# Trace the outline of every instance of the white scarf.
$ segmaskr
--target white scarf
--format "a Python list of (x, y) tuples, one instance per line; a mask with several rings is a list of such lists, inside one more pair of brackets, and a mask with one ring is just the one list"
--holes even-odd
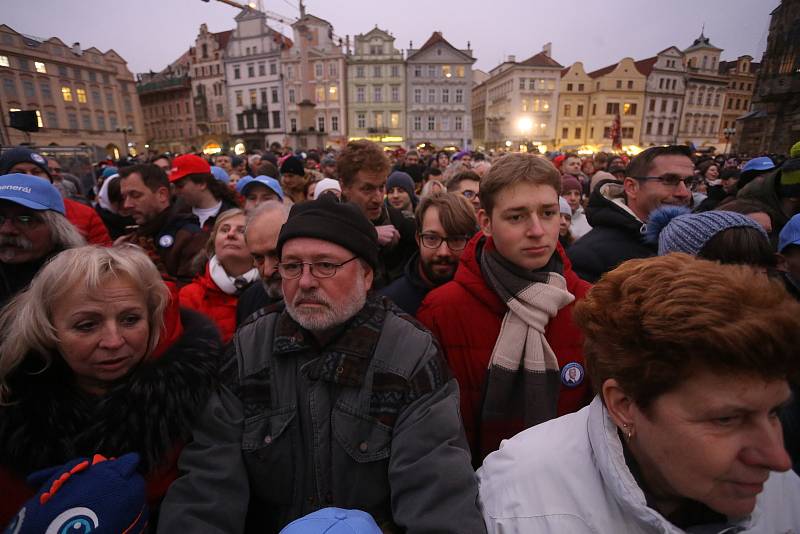
[(258, 271), (255, 267), (243, 274), (237, 277), (231, 277), (226, 271), (215, 255), (209, 260), (209, 272), (212, 279), (217, 286), (225, 293), (229, 295), (233, 295), (237, 294), (253, 282), (257, 280), (259, 275)]

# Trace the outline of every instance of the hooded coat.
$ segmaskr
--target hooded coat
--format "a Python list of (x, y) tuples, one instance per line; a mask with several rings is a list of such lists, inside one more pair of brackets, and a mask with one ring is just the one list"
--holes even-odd
[[(478, 244), (484, 236), (481, 231), (469, 241), (462, 255), (454, 279), (429, 293), (417, 313), (417, 319), (433, 332), (441, 344), (446, 358), (460, 386), (461, 414), (472, 452), (474, 465), (479, 465), (485, 456), (498, 448), (501, 440), (509, 438), (523, 429), (522, 422), (509, 422), (505, 432), (489, 435), (481, 430), (480, 418), (483, 393), (489, 363), (507, 307), (494, 290), (488, 286), (481, 272), (478, 256)], [(556, 355), (561, 368), (570, 363), (584, 365), (582, 335), (571, 318), (575, 303), (585, 297), (590, 285), (576, 276), (560, 244), (556, 252), (562, 256), (567, 289), (577, 299), (559, 311), (546, 327), (545, 338)], [(558, 415), (574, 412), (587, 404), (591, 398), (591, 388), (584, 378), (577, 384), (566, 385), (563, 377), (558, 402)], [(484, 246), (488, 249), (494, 245), (490, 238)]]
[[(96, 453), (109, 457), (118, 457), (130, 452), (138, 453), (141, 459), (139, 468), (147, 483), (147, 494), (151, 507), (157, 506), (171, 483), (178, 476), (177, 457), (188, 438), (195, 419), (216, 386), (216, 375), (221, 349), (218, 333), (208, 319), (190, 310), (180, 310), (180, 323), (184, 333), (157, 357), (149, 357), (100, 396), (91, 395), (77, 388), (71, 379), (71, 371), (58, 354), (52, 354), (52, 364), (41, 373), (41, 360), (32, 355), (8, 378), (13, 396), (9, 404), (0, 406), (0, 496), (0, 526), (6, 524), (37, 488), (29, 488), (24, 481), (25, 477), (40, 469), (63, 464), (76, 457), (90, 457)], [(167, 339), (175, 336), (165, 333)]]
[(211, 277), (209, 264), (206, 263), (205, 271), (191, 283), (181, 288), (179, 294), (181, 306), (193, 309), (211, 318), (219, 330), (224, 345), (231, 340), (236, 329), (236, 313), (239, 296), (227, 294), (220, 289)]
[(651, 257), (657, 255), (657, 246), (646, 241), (646, 224), (637, 218), (624, 202), (624, 194), (621, 184), (612, 182), (598, 184), (590, 198), (586, 213), (588, 221), (592, 229), (570, 247), (568, 254), (575, 272), (579, 277), (591, 283), (596, 283), (603, 274), (612, 270), (622, 263), (630, 259)]

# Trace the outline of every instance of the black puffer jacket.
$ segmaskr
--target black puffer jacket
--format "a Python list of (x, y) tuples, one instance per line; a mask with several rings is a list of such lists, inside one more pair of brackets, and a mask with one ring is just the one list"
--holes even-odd
[(620, 264), (630, 259), (656, 256), (658, 246), (645, 242), (646, 226), (631, 213), (613, 201), (624, 197), (621, 184), (609, 182), (598, 185), (590, 197), (586, 212), (587, 218), (592, 230), (575, 242), (568, 250), (568, 256), (572, 263), (573, 270), (583, 279), (591, 283), (596, 283), (603, 274), (614, 269)]

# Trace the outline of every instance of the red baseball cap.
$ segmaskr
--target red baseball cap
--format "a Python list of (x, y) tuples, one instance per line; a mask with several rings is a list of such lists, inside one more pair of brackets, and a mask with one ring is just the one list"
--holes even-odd
[(173, 161), (172, 167), (169, 174), (169, 178), (170, 182), (175, 182), (188, 175), (195, 174), (210, 174), (211, 170), (210, 165), (201, 157), (191, 154), (187, 154), (176, 157)]

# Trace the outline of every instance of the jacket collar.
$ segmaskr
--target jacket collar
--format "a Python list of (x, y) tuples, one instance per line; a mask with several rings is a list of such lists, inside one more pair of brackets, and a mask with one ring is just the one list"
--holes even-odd
[(284, 310), (278, 318), (273, 339), (272, 353), (278, 357), (304, 353), (312, 353), (321, 355), (312, 363), (308, 377), (346, 386), (358, 387), (363, 384), (366, 372), (378, 342), (386, 315), (387, 301), (381, 297), (370, 293), (363, 308), (353, 317), (338, 329), (337, 335), (323, 347), (319, 347), (312, 334), (303, 328)]
[[(503, 315), (507, 311), (507, 307), (494, 290), (490, 288), (484, 279), (482, 274), (478, 257), (482, 246), (486, 250), (494, 250), (493, 238), (484, 236), (483, 231), (478, 231), (469, 242), (462, 255), (455, 276), (453, 280), (498, 315)], [(567, 282), (567, 290), (574, 294), (575, 292), (573, 286), (578, 277), (572, 271), (571, 263), (561, 244), (557, 243), (556, 251), (560, 256), (563, 263), (563, 275)], [(485, 237), (484, 243), (480, 241)]]
[(600, 184), (591, 194), (586, 211), (587, 220), (592, 228), (602, 226), (618, 228), (630, 234), (636, 235), (643, 243), (644, 237), (645, 223), (637, 218), (625, 202), (623, 186), (617, 182), (610, 181)]
[[(622, 443), (619, 437), (618, 430), (609, 415), (599, 396), (595, 396), (589, 407), (588, 434), (590, 444), (596, 464), (605, 485), (611, 495), (625, 511), (626, 515), (641, 524), (649, 526), (648, 530), (669, 533), (684, 532), (679, 529), (658, 512), (648, 506), (645, 494), (626, 463)], [(732, 521), (726, 526), (721, 525), (716, 529), (709, 525), (709, 532), (731, 534), (750, 528), (754, 523), (759, 511), (757, 504), (754, 512), (750, 517), (737, 521)]]

